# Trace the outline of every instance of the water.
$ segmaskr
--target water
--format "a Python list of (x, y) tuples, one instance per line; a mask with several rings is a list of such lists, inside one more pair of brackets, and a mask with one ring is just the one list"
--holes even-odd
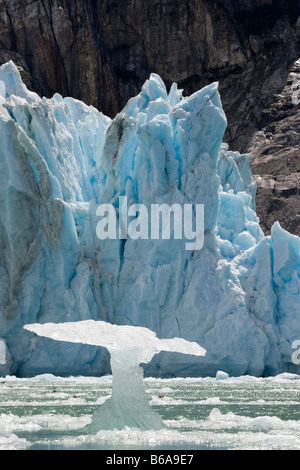
[(166, 428), (160, 431), (147, 431), (143, 432), (133, 429), (126, 429), (122, 431), (101, 431), (93, 435), (86, 434), (85, 427), (90, 421), (95, 409), (110, 396), (112, 382), (111, 377), (95, 378), (58, 378), (46, 375), (30, 379), (20, 379), (9, 377), (0, 380), (0, 450), (24, 449), (35, 450), (102, 450), (190, 450), (216, 449), (269, 450), (295, 450), (300, 448), (300, 376), (285, 374), (275, 378), (259, 379), (248, 377), (220, 380), (210, 378), (198, 379), (146, 379), (145, 384), (147, 395), (150, 403), (163, 419)]

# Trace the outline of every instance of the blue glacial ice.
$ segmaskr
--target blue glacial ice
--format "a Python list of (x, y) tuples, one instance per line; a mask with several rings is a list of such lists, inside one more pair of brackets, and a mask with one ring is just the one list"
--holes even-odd
[[(26, 89), (13, 62), (0, 66), (0, 340), (6, 344), (6, 365), (0, 365), (0, 375), (15, 374), (29, 376), (45, 373), (60, 375), (100, 375), (110, 371), (109, 353), (103, 348), (39, 338), (22, 328), (25, 324), (74, 322), (90, 320), (102, 320), (113, 324), (145, 327), (155, 332), (160, 339), (178, 337), (200, 344), (207, 352), (206, 357), (196, 358), (172, 352), (160, 352), (145, 368), (145, 374), (165, 377), (214, 375), (221, 370), (231, 375), (273, 375), (285, 372), (300, 373), (299, 366), (293, 363), (293, 345), (300, 337), (300, 239), (284, 231), (277, 222), (270, 237), (264, 237), (255, 210), (256, 186), (250, 171), (250, 156), (231, 151), (222, 140), (227, 124), (216, 82), (186, 98), (174, 83), (169, 92), (159, 76), (152, 74), (143, 86), (139, 95), (131, 99), (113, 121), (94, 108), (74, 99), (55, 95), (51, 99), (41, 98)], [(185, 240), (134, 239), (99, 240), (95, 232), (99, 218), (96, 214), (98, 204), (113, 204), (117, 211), (119, 196), (126, 196), (129, 204), (204, 204), (205, 212), (203, 249), (196, 251), (185, 250)]]

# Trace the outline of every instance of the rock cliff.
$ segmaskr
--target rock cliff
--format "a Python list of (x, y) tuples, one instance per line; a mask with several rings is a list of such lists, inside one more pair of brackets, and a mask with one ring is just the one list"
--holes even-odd
[(258, 183), (257, 209), (263, 229), (268, 233), (273, 222), (279, 219), (283, 227), (300, 235), (300, 210), (298, 188), (300, 177), (298, 150), (299, 119), (297, 93), (300, 24), (298, 0), (285, 1), (281, 0), (126, 0), (73, 0), (0, 0), (0, 64), (11, 59), (21, 68), (23, 78), (29, 87), (40, 94), (49, 97), (56, 92), (78, 98), (100, 109), (103, 113), (112, 117), (122, 108), (130, 97), (136, 95), (152, 71), (158, 73), (168, 86), (175, 81), (189, 94), (218, 79), (223, 104), (228, 120), (226, 139), (232, 149), (252, 153), (252, 168)]

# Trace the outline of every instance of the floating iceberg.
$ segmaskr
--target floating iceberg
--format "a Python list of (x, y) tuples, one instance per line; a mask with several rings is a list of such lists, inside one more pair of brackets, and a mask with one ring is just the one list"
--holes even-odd
[[(264, 237), (255, 212), (255, 183), (250, 173), (249, 156), (230, 151), (223, 141), (226, 122), (216, 82), (187, 98), (174, 84), (168, 92), (160, 77), (153, 73), (145, 83), (139, 95), (131, 99), (113, 121), (95, 109), (71, 98), (64, 98), (57, 94), (51, 99), (41, 98), (26, 89), (14, 64), (10, 62), (0, 67), (0, 208), (0, 337), (5, 343), (9, 363), (0, 367), (0, 373), (28, 376), (46, 373), (61, 375), (88, 375), (106, 373), (111, 369), (106, 348), (72, 344), (35, 337), (23, 329), (24, 324), (76, 322), (94, 320), (149, 328), (160, 338), (178, 337), (200, 344), (207, 350), (206, 356), (198, 359), (172, 352), (160, 352), (145, 368), (145, 374), (164, 377), (216, 375), (219, 369), (231, 375), (274, 375), (285, 372), (299, 373), (299, 366), (293, 363), (293, 343), (300, 339), (300, 241), (275, 224), (270, 237)], [(185, 239), (99, 239), (96, 234), (98, 206), (111, 203), (117, 211), (119, 197), (126, 197), (130, 204), (141, 203), (148, 207), (153, 204), (202, 204), (205, 208), (203, 249), (196, 251), (185, 250)]]
[(39, 335), (59, 341), (64, 341), (106, 347), (110, 353), (111, 367), (113, 376), (112, 395), (93, 415), (89, 430), (95, 432), (104, 429), (123, 429), (127, 427), (134, 427), (142, 430), (161, 429), (164, 425), (162, 419), (149, 405), (146, 394), (143, 381), (143, 370), (139, 364), (148, 363), (154, 355), (162, 351), (168, 351), (197, 356), (205, 356), (206, 351), (196, 343), (187, 342), (181, 338), (165, 339), (158, 339), (155, 333), (145, 328), (139, 327), (113, 325), (102, 321), (89, 320), (80, 322), (57, 324), (41, 324), (25, 325), (25, 329)]

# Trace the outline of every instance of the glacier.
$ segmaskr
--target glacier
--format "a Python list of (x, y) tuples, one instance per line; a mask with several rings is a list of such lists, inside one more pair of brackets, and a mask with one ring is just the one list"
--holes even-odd
[[(278, 222), (274, 225), (270, 236), (263, 235), (255, 209), (256, 185), (250, 172), (250, 156), (231, 151), (223, 140), (227, 124), (216, 82), (186, 98), (174, 83), (169, 91), (158, 75), (152, 73), (136, 97), (132, 98), (113, 120), (94, 108), (74, 99), (56, 94), (51, 98), (40, 97), (26, 88), (14, 63), (10, 61), (0, 67), (0, 338), (6, 349), (5, 364), (0, 363), (0, 375), (32, 376), (44, 373), (65, 376), (74, 375), (102, 375), (111, 372), (108, 349), (37, 337), (22, 327), (27, 324), (61, 323), (95, 320), (118, 325), (129, 325), (149, 328), (160, 338), (178, 337), (200, 344), (207, 352), (205, 357), (196, 358), (172, 352), (160, 352), (144, 368), (146, 375), (159, 377), (214, 376), (221, 370), (232, 376), (248, 375), (261, 376), (275, 375), (285, 372), (300, 373), (299, 365), (293, 363), (294, 343), (300, 339), (300, 239), (283, 230)], [(205, 212), (203, 249), (193, 252), (185, 250), (185, 240), (119, 239), (98, 240), (96, 229), (99, 218), (96, 213), (100, 204), (111, 204), (115, 206), (122, 195), (131, 203), (154, 204), (204, 204)]]

